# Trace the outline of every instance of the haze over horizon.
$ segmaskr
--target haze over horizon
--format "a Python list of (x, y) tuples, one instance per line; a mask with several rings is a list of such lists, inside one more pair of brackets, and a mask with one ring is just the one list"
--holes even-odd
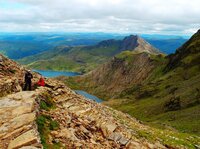
[(153, 0), (149, 1), (141, 0), (112, 0), (108, 1), (106, 0), (59, 0), (55, 1), (51, 0), (0, 0), (0, 32), (90, 32), (123, 33), (150, 34), (180, 35), (191, 35), (197, 31), (200, 27), (200, 11), (199, 7), (200, 3), (198, 0), (171, 0), (165, 1)]

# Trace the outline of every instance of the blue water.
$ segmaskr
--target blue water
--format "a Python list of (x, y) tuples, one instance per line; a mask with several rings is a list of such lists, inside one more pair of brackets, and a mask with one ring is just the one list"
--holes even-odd
[[(44, 70), (32, 70), (39, 73), (42, 75), (42, 76), (50, 78), (52, 77), (65, 76), (76, 76), (80, 75), (79, 73), (69, 72), (56, 71)], [(91, 100), (93, 100), (99, 103), (100, 103), (103, 101), (97, 97), (86, 92), (81, 90), (75, 90), (76, 93), (82, 95), (87, 98)]]
[(91, 100), (93, 100), (97, 102), (97, 103), (101, 103), (102, 101), (102, 100), (95, 96), (87, 93), (87, 92), (80, 90), (75, 90), (76, 93), (82, 95), (87, 98)]
[(42, 76), (50, 78), (52, 77), (65, 76), (77, 76), (81, 74), (74, 72), (68, 72), (58, 71), (44, 70), (32, 70), (39, 73), (42, 75)]

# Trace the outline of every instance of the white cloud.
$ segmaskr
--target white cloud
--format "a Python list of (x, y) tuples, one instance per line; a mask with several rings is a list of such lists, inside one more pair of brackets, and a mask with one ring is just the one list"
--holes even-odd
[(0, 30), (3, 31), (86, 31), (119, 32), (144, 33), (178, 34), (193, 34), (200, 26), (200, 0), (166, 0), (168, 1), (160, 0), (0, 0)]

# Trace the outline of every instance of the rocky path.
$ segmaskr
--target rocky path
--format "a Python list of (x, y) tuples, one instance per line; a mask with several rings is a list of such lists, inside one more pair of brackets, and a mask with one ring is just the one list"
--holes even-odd
[(35, 121), (36, 117), (36, 109), (37, 111), (36, 104), (35, 105), (36, 92), (31, 91), (33, 92), (21, 92), (9, 95), (0, 99), (0, 148), (3, 149), (9, 148), (8, 149), (18, 148), (31, 145), (37, 147), (41, 147), (39, 136), (36, 125)]
[(159, 142), (150, 142), (146, 139), (137, 137), (136, 132), (125, 123), (134, 124), (141, 127), (145, 127), (138, 121), (130, 116), (97, 103), (86, 99), (80, 95), (78, 95), (73, 91), (61, 85), (60, 86), (57, 84), (54, 89), (42, 88), (43, 92), (49, 93), (49, 94), (56, 105), (56, 108), (52, 108), (51, 110), (47, 110), (41, 109), (40, 115), (50, 116), (52, 120), (59, 123), (59, 128), (50, 132), (49, 137), (50, 142), (54, 142), (59, 143), (60, 147), (73, 148), (92, 148), (96, 149), (109, 148), (129, 148), (131, 149), (136, 148), (140, 149), (153, 148), (167, 148)]
[[(8, 95), (0, 98), (0, 149), (28, 148), (42, 148), (41, 141), (41, 137), (38, 131), (36, 122), (38, 117), (42, 115), (49, 116), (54, 121), (58, 123), (59, 127), (55, 130), (48, 131), (47, 144), (59, 143), (59, 148), (96, 148), (94, 149), (109, 148), (166, 148), (159, 143), (155, 144), (149, 142), (145, 139), (139, 139), (134, 136), (134, 131), (123, 124), (115, 117), (120, 115), (116, 114), (114, 110), (86, 99), (80, 95), (77, 94), (68, 88), (58, 84), (52, 84), (52, 88), (41, 88), (34, 91), (20, 92)], [(55, 106), (48, 110), (38, 106), (38, 102), (42, 102), (49, 99), (45, 98), (44, 94), (54, 102)], [(132, 119), (130, 120), (139, 124), (137, 120)], [(122, 116), (128, 117), (128, 116), (119, 112)], [(50, 144), (47, 148), (52, 148)]]

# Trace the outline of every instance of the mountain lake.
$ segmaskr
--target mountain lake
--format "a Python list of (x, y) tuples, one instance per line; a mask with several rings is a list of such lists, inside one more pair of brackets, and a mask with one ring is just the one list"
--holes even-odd
[[(40, 73), (42, 76), (49, 78), (61, 76), (77, 76), (82, 74), (74, 72), (60, 71), (44, 70), (34, 70), (32, 71)], [(89, 99), (97, 102), (100, 103), (103, 101), (97, 97), (86, 92), (81, 90), (74, 90), (76, 93), (81, 95)]]

